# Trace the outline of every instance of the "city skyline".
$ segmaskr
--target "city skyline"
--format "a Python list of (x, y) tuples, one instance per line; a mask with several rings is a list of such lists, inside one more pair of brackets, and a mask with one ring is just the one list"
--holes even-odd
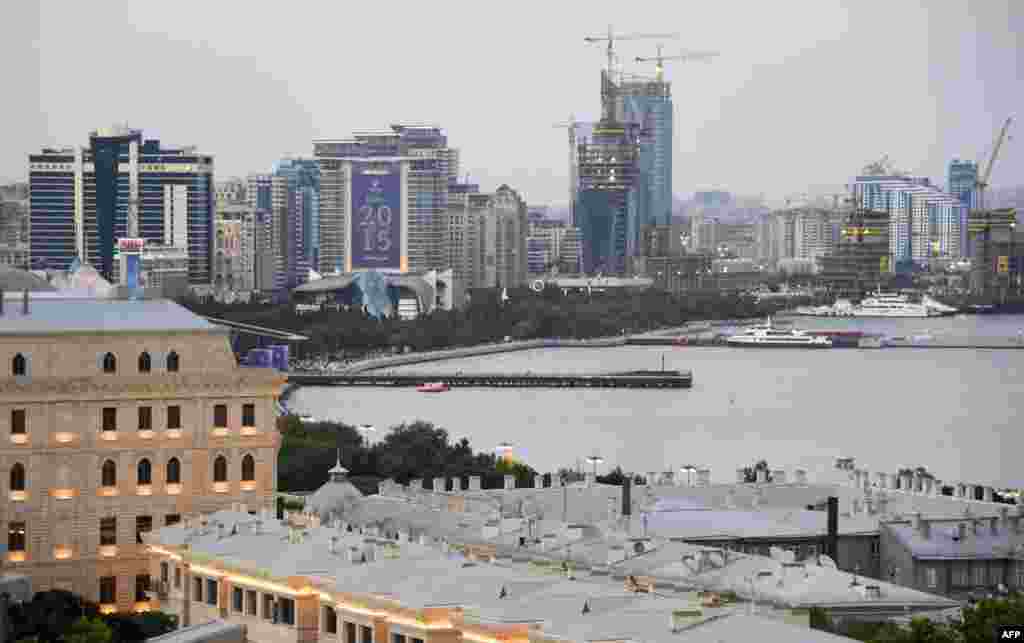
[[(428, 121), (444, 127), (463, 151), (465, 171), (489, 190), (505, 183), (517, 185), (530, 203), (564, 203), (567, 183), (564, 131), (551, 127), (570, 113), (589, 121), (599, 115), (599, 72), (604, 62), (603, 47), (583, 43), (583, 36), (603, 34), (609, 21), (619, 33), (678, 31), (680, 40), (665, 42), (667, 55), (679, 48), (723, 52), (710, 62), (669, 63), (665, 73), (676, 97), (673, 178), (676, 195), (717, 188), (778, 199), (795, 192), (837, 190), (850, 182), (861, 166), (886, 154), (903, 170), (943, 182), (950, 159), (984, 160), (1000, 125), (1024, 90), (1015, 35), (1024, 25), (1024, 9), (1007, 2), (955, 7), (808, 2), (791, 5), (788, 13), (747, 3), (702, 8), (699, 16), (631, 5), (629, 15), (611, 3), (588, 4), (589, 15), (543, 7), (544, 21), (533, 20), (533, 11), (503, 14), (501, 29), (449, 29), (455, 25), (492, 24), (494, 17), (450, 3), (405, 11), (409, 27), (389, 25), (387, 39), (376, 40), (379, 29), (353, 29), (329, 7), (319, 17), (278, 15), (271, 17), (218, 5), (153, 17), (113, 3), (87, 9), (44, 2), (14, 10), (15, 37), (0, 46), (7, 59), (25, 61), (8, 81), (39, 101), (14, 101), (11, 120), (18, 123), (0, 154), (0, 178), (23, 180), (27, 155), (42, 145), (81, 145), (84, 132), (120, 120), (173, 144), (194, 144), (217, 158), (217, 177), (245, 176), (286, 155), (311, 156), (313, 139), (335, 137), (384, 122)], [(1024, 161), (1011, 141), (993, 175), (993, 186), (1019, 185)], [(657, 39), (617, 42), (616, 49), (629, 72), (654, 73), (627, 60), (653, 55)], [(119, 74), (82, 74), (66, 63), (71, 51), (88, 58), (119, 60)], [(369, 26), (385, 15), (368, 7), (359, 17)], [(435, 37), (438, 29), (458, 35), (450, 39)], [(130, 93), (122, 75), (133, 77)], [(325, 71), (338, 79), (325, 83)]]

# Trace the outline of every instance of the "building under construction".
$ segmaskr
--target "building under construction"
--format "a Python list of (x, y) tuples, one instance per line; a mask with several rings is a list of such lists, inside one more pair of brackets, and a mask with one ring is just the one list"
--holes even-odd
[(614, 106), (615, 86), (606, 70), (601, 70), (603, 114), (589, 138), (577, 141), (578, 175), (578, 190), (575, 210), (577, 226), (581, 229), (584, 241), (583, 269), (587, 273), (625, 274), (627, 266), (627, 257), (634, 254), (639, 238), (638, 212), (643, 203), (640, 192), (641, 166), (641, 131), (638, 125), (616, 121)]
[(968, 220), (968, 242), (973, 260), (973, 267), (971, 279), (971, 290), (977, 294), (991, 296), (1001, 291), (1019, 293), (1022, 257), (1020, 256), (1024, 248), (1019, 245), (1016, 228), (1017, 212), (1014, 207), (994, 210), (976, 210), (970, 213)]
[(890, 218), (887, 212), (858, 208), (850, 214), (842, 228), (834, 252), (820, 258), (822, 280), (836, 296), (858, 298), (865, 293), (878, 287), (881, 282), (888, 279), (890, 271)]

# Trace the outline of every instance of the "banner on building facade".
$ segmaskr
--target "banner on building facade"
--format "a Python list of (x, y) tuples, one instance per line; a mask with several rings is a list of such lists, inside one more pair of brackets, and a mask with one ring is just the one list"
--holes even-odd
[(354, 165), (352, 172), (351, 263), (351, 270), (369, 269), (401, 271), (401, 242), (402, 224), (401, 173), (399, 164), (392, 164), (382, 168), (378, 164), (371, 167)]

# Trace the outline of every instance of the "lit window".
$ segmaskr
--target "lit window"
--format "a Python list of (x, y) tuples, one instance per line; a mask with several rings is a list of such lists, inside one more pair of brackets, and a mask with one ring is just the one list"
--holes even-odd
[(10, 522), (8, 526), (8, 551), (13, 552), (24, 552), (26, 547), (26, 522)]

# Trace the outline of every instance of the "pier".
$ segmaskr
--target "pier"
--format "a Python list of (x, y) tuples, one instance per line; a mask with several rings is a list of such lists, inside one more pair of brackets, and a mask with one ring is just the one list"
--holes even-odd
[(691, 371), (634, 371), (619, 373), (589, 374), (488, 373), (396, 373), (392, 374), (372, 373), (293, 373), (288, 375), (289, 384), (303, 386), (323, 386), (414, 387), (427, 383), (443, 383), (452, 388), (640, 388), (671, 389), (691, 388), (693, 379)]

